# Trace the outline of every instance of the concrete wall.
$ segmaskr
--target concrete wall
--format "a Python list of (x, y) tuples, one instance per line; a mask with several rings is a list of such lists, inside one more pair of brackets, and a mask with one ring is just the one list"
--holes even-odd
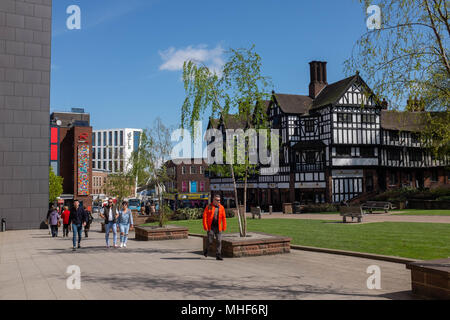
[(21, 229), (38, 228), (46, 216), (48, 208), (49, 135), (50, 76), (52, 0), (0, 0), (0, 218), (7, 218), (7, 229)]

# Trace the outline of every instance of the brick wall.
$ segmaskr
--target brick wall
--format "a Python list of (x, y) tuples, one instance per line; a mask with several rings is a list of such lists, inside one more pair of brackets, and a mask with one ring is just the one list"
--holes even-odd
[(21, 229), (38, 228), (46, 216), (48, 208), (49, 135), (49, 119), (51, 32), (52, 0), (0, 0), (0, 218), (7, 218), (7, 229)]

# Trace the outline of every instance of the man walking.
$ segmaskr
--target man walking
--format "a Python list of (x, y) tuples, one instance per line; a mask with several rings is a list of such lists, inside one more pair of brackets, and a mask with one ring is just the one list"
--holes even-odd
[(215, 237), (217, 242), (216, 255), (216, 260), (223, 260), (221, 255), (222, 243), (221, 245), (222, 236), (222, 232), (226, 230), (226, 216), (224, 207), (220, 203), (221, 200), (220, 195), (215, 195), (212, 203), (205, 208), (203, 216), (203, 226), (208, 235), (208, 245), (204, 252), (204, 256), (207, 257), (209, 247), (210, 247)]
[(74, 200), (74, 206), (71, 211), (69, 218), (69, 224), (72, 223), (73, 241), (73, 251), (77, 250), (76, 249), (77, 239), (77, 234), (78, 236), (78, 248), (81, 248), (82, 229), (86, 224), (88, 220), (88, 218), (83, 206), (80, 206), (80, 204), (78, 200)]
[(101, 216), (100, 217), (104, 219), (105, 231), (106, 247), (109, 248), (109, 233), (111, 228), (112, 228), (113, 234), (113, 240), (114, 248), (117, 248), (117, 218), (119, 217), (119, 213), (117, 209), (117, 207), (114, 203), (112, 199), (108, 199), (108, 205), (104, 207), (103, 213), (99, 215)]

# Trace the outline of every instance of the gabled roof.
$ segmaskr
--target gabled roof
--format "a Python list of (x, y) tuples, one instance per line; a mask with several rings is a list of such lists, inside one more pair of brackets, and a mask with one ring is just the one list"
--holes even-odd
[[(247, 126), (247, 119), (238, 115), (233, 114), (229, 114), (231, 115), (228, 115), (226, 120), (227, 124), (227, 129), (245, 129)], [(219, 128), (220, 124), (222, 124), (222, 119), (218, 119), (210, 118), (208, 126), (208, 128), (212, 128), (217, 129)]]
[(412, 112), (404, 111), (402, 112), (398, 111), (382, 110), (380, 120), (382, 128), (388, 130), (417, 132), (421, 131), (425, 129), (427, 124), (427, 112)]
[(319, 94), (314, 100), (313, 104), (313, 108), (315, 108), (323, 106), (334, 103), (339, 100), (339, 99), (357, 79), (360, 75), (354, 75), (344, 79), (326, 86)]
[(273, 95), (278, 105), (284, 113), (295, 114), (303, 114), (308, 112), (312, 105), (313, 99), (308, 96), (300, 95), (286, 94), (274, 93)]

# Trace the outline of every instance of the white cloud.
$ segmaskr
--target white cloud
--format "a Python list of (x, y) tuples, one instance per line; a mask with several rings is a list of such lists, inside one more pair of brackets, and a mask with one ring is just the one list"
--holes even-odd
[(225, 50), (219, 45), (212, 49), (208, 49), (207, 45), (199, 45), (197, 46), (189, 46), (178, 50), (173, 47), (171, 47), (166, 50), (159, 52), (163, 62), (159, 69), (161, 70), (176, 71), (180, 71), (183, 69), (183, 65), (185, 61), (191, 60), (195, 62), (204, 64), (213, 72), (220, 74), (224, 63), (222, 56)]

